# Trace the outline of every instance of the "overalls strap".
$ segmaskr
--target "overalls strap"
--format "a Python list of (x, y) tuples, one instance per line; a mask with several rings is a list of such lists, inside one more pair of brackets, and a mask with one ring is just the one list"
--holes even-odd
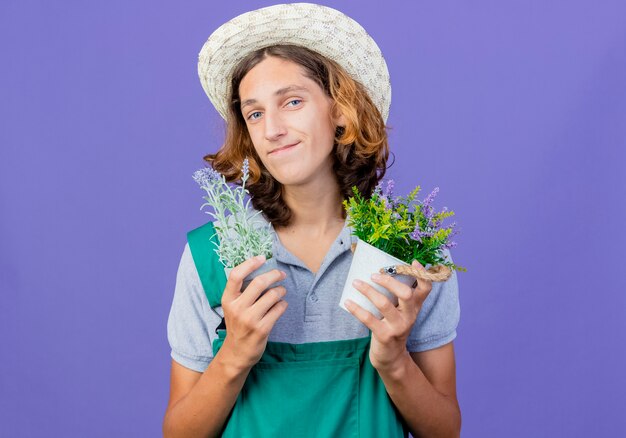
[(219, 244), (219, 240), (212, 222), (209, 222), (187, 233), (187, 238), (194, 263), (196, 267), (206, 296), (211, 307), (214, 308), (221, 305), (221, 299), (226, 283), (226, 276), (224, 272), (224, 265), (220, 262), (215, 250)]

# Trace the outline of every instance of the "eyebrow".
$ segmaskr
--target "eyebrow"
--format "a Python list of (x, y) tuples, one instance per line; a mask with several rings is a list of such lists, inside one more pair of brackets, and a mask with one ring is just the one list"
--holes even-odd
[[(281, 96), (290, 92), (299, 91), (303, 91), (309, 93), (311, 92), (306, 87), (297, 85), (291, 85), (284, 87), (277, 90), (274, 93), (275, 96)], [(257, 103), (257, 99), (247, 99), (241, 103), (241, 108), (242, 110), (245, 106)]]

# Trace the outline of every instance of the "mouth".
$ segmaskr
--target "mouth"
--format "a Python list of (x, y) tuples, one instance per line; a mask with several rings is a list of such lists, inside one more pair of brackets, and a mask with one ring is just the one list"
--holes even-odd
[(270, 155), (276, 155), (290, 150), (294, 147), (298, 145), (301, 142), (296, 142), (296, 143), (288, 145), (278, 148), (272, 150), (267, 154)]

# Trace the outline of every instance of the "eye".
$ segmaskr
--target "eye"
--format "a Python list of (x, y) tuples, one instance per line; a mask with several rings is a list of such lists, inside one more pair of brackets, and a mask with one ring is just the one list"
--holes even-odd
[[(293, 99), (291, 100), (287, 103), (287, 106), (296, 106), (303, 101), (300, 99)], [(292, 103), (293, 103), (296, 102), (296, 104), (292, 105)]]
[[(256, 111), (254, 112), (253, 112), (246, 118), (249, 120), (255, 120), (259, 118), (261, 113), (262, 112)], [(258, 118), (257, 116), (258, 114)]]

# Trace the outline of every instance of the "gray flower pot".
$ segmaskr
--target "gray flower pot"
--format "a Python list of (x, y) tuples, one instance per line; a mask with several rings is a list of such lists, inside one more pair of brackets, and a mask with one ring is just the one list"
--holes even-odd
[[(242, 287), (242, 291), (244, 291), (252, 281), (253, 279), (262, 274), (270, 271), (277, 268), (277, 264), (276, 259), (272, 257), (272, 258), (266, 260), (264, 264), (250, 274), (244, 279)], [(224, 271), (227, 277), (228, 277), (233, 268), (229, 268), (225, 267)], [(282, 282), (277, 282), (270, 285), (266, 290), (267, 290), (282, 284)]]
[[(382, 315), (373, 303), (352, 285), (353, 280), (358, 279), (369, 284), (375, 289), (390, 299), (394, 306), (398, 304), (397, 297), (390, 292), (385, 288), (373, 282), (370, 277), (373, 273), (379, 273), (379, 269), (385, 267), (393, 265), (401, 265), (408, 266), (408, 264), (359, 239), (354, 253), (353, 258), (340, 300), (339, 306), (349, 312), (346, 308), (344, 303), (348, 299), (354, 302), (380, 319)], [(411, 287), (416, 279), (407, 275), (398, 275), (394, 278)]]

